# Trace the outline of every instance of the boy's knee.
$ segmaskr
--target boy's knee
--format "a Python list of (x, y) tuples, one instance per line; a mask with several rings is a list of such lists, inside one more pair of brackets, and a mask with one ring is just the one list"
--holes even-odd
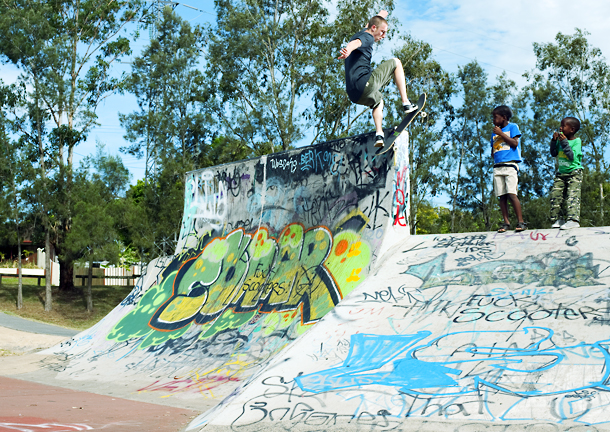
[(383, 110), (384, 106), (384, 104), (383, 99), (380, 99), (378, 103), (371, 107), (372, 110), (374, 111), (379, 109)]

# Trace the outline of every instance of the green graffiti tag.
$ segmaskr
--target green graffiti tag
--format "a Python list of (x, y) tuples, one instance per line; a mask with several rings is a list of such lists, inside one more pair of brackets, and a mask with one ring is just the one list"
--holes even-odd
[[(248, 323), (256, 313), (278, 314), (278, 318), (264, 321), (275, 326), (284, 326), (300, 315), (301, 325), (314, 323), (331, 310), (343, 296), (352, 291), (365, 277), (371, 255), (370, 248), (357, 232), (341, 228), (334, 239), (329, 229), (321, 226), (305, 229), (300, 223), (292, 223), (284, 228), (276, 238), (271, 236), (266, 228), (260, 228), (250, 234), (238, 228), (223, 237), (202, 238), (197, 247), (178, 257), (167, 268), (160, 283), (150, 288), (140, 300), (136, 308), (121, 319), (107, 337), (118, 342), (137, 337), (144, 337), (140, 348), (156, 345), (184, 334), (193, 324), (201, 327), (201, 339), (229, 328), (237, 328)], [(286, 315), (285, 311), (296, 311)]]
[(566, 287), (577, 288), (583, 286), (592, 286), (601, 284), (597, 281), (599, 270), (599, 265), (593, 264), (593, 257), (590, 252), (580, 257), (576, 252), (568, 251), (557, 252), (527, 257), (521, 260), (514, 259), (493, 261), (479, 264), (466, 268), (451, 270), (445, 268), (446, 253), (442, 254), (428, 262), (411, 266), (402, 273), (415, 276), (424, 281), (420, 289), (425, 289), (449, 285), (484, 285), (501, 282), (501, 283), (534, 284), (540, 286), (553, 286), (559, 289)]

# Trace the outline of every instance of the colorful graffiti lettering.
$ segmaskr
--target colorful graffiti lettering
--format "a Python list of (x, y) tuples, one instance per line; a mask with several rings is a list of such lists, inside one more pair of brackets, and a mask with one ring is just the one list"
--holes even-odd
[[(160, 283), (150, 288), (140, 299), (136, 308), (120, 320), (108, 336), (109, 340), (123, 341), (131, 338), (144, 337), (140, 349), (182, 336), (193, 325), (201, 326), (201, 336), (205, 338), (223, 330), (240, 327), (253, 319), (255, 313), (281, 313), (287, 311), (299, 311), (302, 325), (316, 322), (335, 306), (344, 295), (352, 291), (365, 277), (371, 254), (370, 247), (352, 227), (363, 228), (364, 215), (354, 211), (338, 224), (334, 238), (330, 230), (322, 226), (306, 229), (299, 223), (288, 224), (275, 239), (266, 228), (259, 228), (251, 234), (240, 228), (220, 237), (203, 236), (195, 248), (179, 256), (167, 268)], [(277, 320), (277, 324), (297, 318), (295, 313)]]

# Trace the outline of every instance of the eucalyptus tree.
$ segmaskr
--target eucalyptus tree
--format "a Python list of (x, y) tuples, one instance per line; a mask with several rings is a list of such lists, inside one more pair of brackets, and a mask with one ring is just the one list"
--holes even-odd
[(352, 35), (365, 26), (369, 18), (382, 9), (392, 11), (394, 3), (374, 0), (340, 1), (335, 4), (335, 18), (331, 18), (326, 2), (319, 0), (290, 0), (281, 2), (232, 0), (215, 0), (218, 21), (207, 33), (208, 43), (206, 66), (210, 97), (209, 104), (222, 125), (223, 134), (230, 138), (237, 137), (257, 154), (289, 149), (303, 139), (311, 140), (330, 139), (349, 133), (349, 125), (353, 120), (355, 109), (345, 94), (343, 62), (337, 59), (341, 47)]
[(24, 210), (22, 190), (24, 183), (24, 178), (28, 173), (28, 161), (23, 149), (18, 142), (11, 137), (12, 126), (6, 115), (7, 110), (14, 109), (19, 103), (23, 96), (23, 89), (15, 85), (5, 86), (0, 79), (0, 158), (3, 162), (0, 166), (0, 217), (4, 221), (8, 221), (14, 228), (15, 239), (17, 244), (17, 252), (18, 286), (16, 308), (21, 309), (23, 305), (22, 284), (22, 261), (21, 257), (22, 225)]
[[(74, 149), (81, 142), (96, 121), (96, 107), (120, 86), (122, 79), (112, 75), (112, 67), (121, 57), (130, 53), (130, 40), (134, 37), (128, 33), (128, 25), (139, 21), (145, 12), (144, 2), (137, 0), (122, 0), (111, 2), (100, 0), (0, 0), (0, 58), (15, 65), (21, 72), (19, 80), (31, 90), (29, 108), (17, 124), (21, 125), (20, 133), (38, 152), (39, 174), (48, 185), (52, 182), (54, 191), (62, 199), (54, 200), (55, 207), (45, 209), (42, 217), (52, 242), (61, 255), (60, 287), (64, 289), (73, 288), (73, 268), (71, 255), (61, 253), (64, 238), (71, 229), (74, 203), (72, 198)], [(44, 158), (49, 158), (50, 165), (44, 165)], [(36, 129), (26, 126), (35, 124)]]
[[(205, 42), (202, 28), (197, 26), (193, 28), (187, 21), (182, 19), (167, 6), (163, 12), (162, 20), (157, 24), (157, 35), (132, 62), (132, 69), (122, 90), (135, 95), (138, 105), (138, 110), (130, 113), (120, 113), (119, 118), (126, 131), (126, 138), (131, 144), (122, 150), (138, 157), (147, 156), (147, 167), (155, 165), (160, 168), (162, 160), (169, 158), (177, 160), (187, 171), (196, 167), (204, 160), (211, 136), (210, 123), (204, 105), (208, 97), (203, 86), (204, 77), (200, 69), (200, 63)], [(153, 171), (146, 175), (154, 175)]]
[[(416, 100), (418, 95), (425, 92), (427, 97), (424, 110), (428, 115), (424, 118), (417, 118), (409, 127), (409, 171), (410, 181), (409, 202), (411, 207), (409, 223), (415, 233), (418, 223), (419, 206), (428, 202), (431, 197), (441, 194), (444, 174), (442, 167), (448, 154), (443, 139), (453, 118), (454, 110), (450, 100), (456, 91), (455, 79), (434, 59), (431, 46), (427, 42), (416, 40), (409, 35), (402, 38), (404, 44), (393, 52), (394, 56), (400, 59), (404, 68), (410, 100)], [(397, 125), (403, 118), (402, 102), (393, 89), (386, 89), (386, 93), (393, 92), (393, 105), (388, 104), (386, 124)]]
[[(146, 160), (146, 170), (144, 182), (133, 187), (128, 194), (134, 206), (131, 210), (140, 216), (132, 226), (125, 228), (125, 235), (134, 240), (134, 247), (149, 258), (162, 254), (172, 254), (174, 250), (171, 243), (182, 216), (184, 191), (184, 176), (187, 171), (228, 161), (225, 156), (212, 148), (214, 135), (206, 101), (210, 98), (204, 85), (204, 76), (201, 71), (202, 51), (205, 46), (204, 32), (200, 27), (193, 27), (166, 6), (162, 18), (157, 25), (157, 35), (132, 62), (132, 69), (122, 90), (134, 95), (138, 104), (138, 110), (118, 115), (126, 133), (125, 138), (131, 143), (120, 150)], [(241, 142), (231, 148), (247, 148)], [(244, 154), (238, 150), (238, 156)]]
[(72, 228), (65, 238), (64, 247), (64, 253), (70, 254), (73, 258), (82, 260), (88, 263), (88, 280), (86, 292), (86, 307), (88, 312), (93, 311), (92, 290), (92, 273), (93, 263), (95, 259), (107, 261), (117, 264), (119, 255), (120, 200), (124, 195), (129, 179), (129, 172), (122, 163), (120, 157), (105, 154), (102, 145), (98, 145), (97, 152), (93, 157), (86, 157), (75, 174), (76, 180), (74, 189), (75, 209)]
[(489, 140), (490, 134), (490, 119), (492, 108), (492, 103), (489, 92), (487, 75), (483, 69), (477, 62), (473, 61), (458, 69), (457, 78), (457, 88), (463, 104), (455, 109), (455, 117), (450, 129), (448, 155), (445, 168), (446, 176), (445, 186), (451, 199), (452, 213), (451, 231), (456, 232), (455, 217), (458, 209), (469, 210), (482, 217), (480, 229), (489, 230), (491, 226), (490, 211), (490, 187), (492, 168)]
[[(577, 117), (581, 122), (581, 128), (578, 134), (583, 144), (585, 171), (582, 201), (584, 224), (605, 224), (604, 209), (608, 203), (604, 201), (604, 188), (608, 188), (610, 177), (610, 166), (607, 151), (610, 134), (610, 68), (600, 49), (590, 45), (586, 31), (576, 29), (574, 34), (564, 34), (560, 32), (556, 35), (554, 43), (534, 43), (533, 48), (537, 60), (535, 69), (525, 74), (528, 84), (524, 91), (529, 101), (529, 108), (533, 113), (531, 128), (536, 140), (540, 145), (540, 152), (546, 156), (540, 158), (543, 173), (540, 177), (547, 177), (547, 187), (551, 185), (555, 162), (548, 155), (548, 142), (553, 131), (558, 129), (561, 119), (567, 116)], [(540, 185), (539, 191), (547, 190)]]

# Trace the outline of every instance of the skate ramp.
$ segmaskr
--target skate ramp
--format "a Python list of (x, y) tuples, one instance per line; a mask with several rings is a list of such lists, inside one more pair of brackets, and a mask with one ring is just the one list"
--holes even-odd
[(238, 394), (192, 422), (189, 430), (216, 431), (471, 431), (537, 431), (610, 431), (610, 353), (610, 228), (580, 228), (572, 231), (548, 230), (523, 232), (414, 236), (386, 251), (373, 272), (312, 329), (285, 349)]
[(401, 152), (376, 155), (372, 133), (254, 159), (191, 172), (186, 179), (184, 212), (176, 255), (152, 262), (133, 291), (121, 304), (96, 326), (49, 350), (40, 370), (23, 374), (21, 378), (99, 393), (205, 411), (215, 406), (231, 394), (238, 394), (247, 382), (293, 341), (309, 331), (346, 296), (367, 279), (382, 249), (388, 227), (397, 226), (392, 239), (408, 235), (407, 218), (408, 163)]

